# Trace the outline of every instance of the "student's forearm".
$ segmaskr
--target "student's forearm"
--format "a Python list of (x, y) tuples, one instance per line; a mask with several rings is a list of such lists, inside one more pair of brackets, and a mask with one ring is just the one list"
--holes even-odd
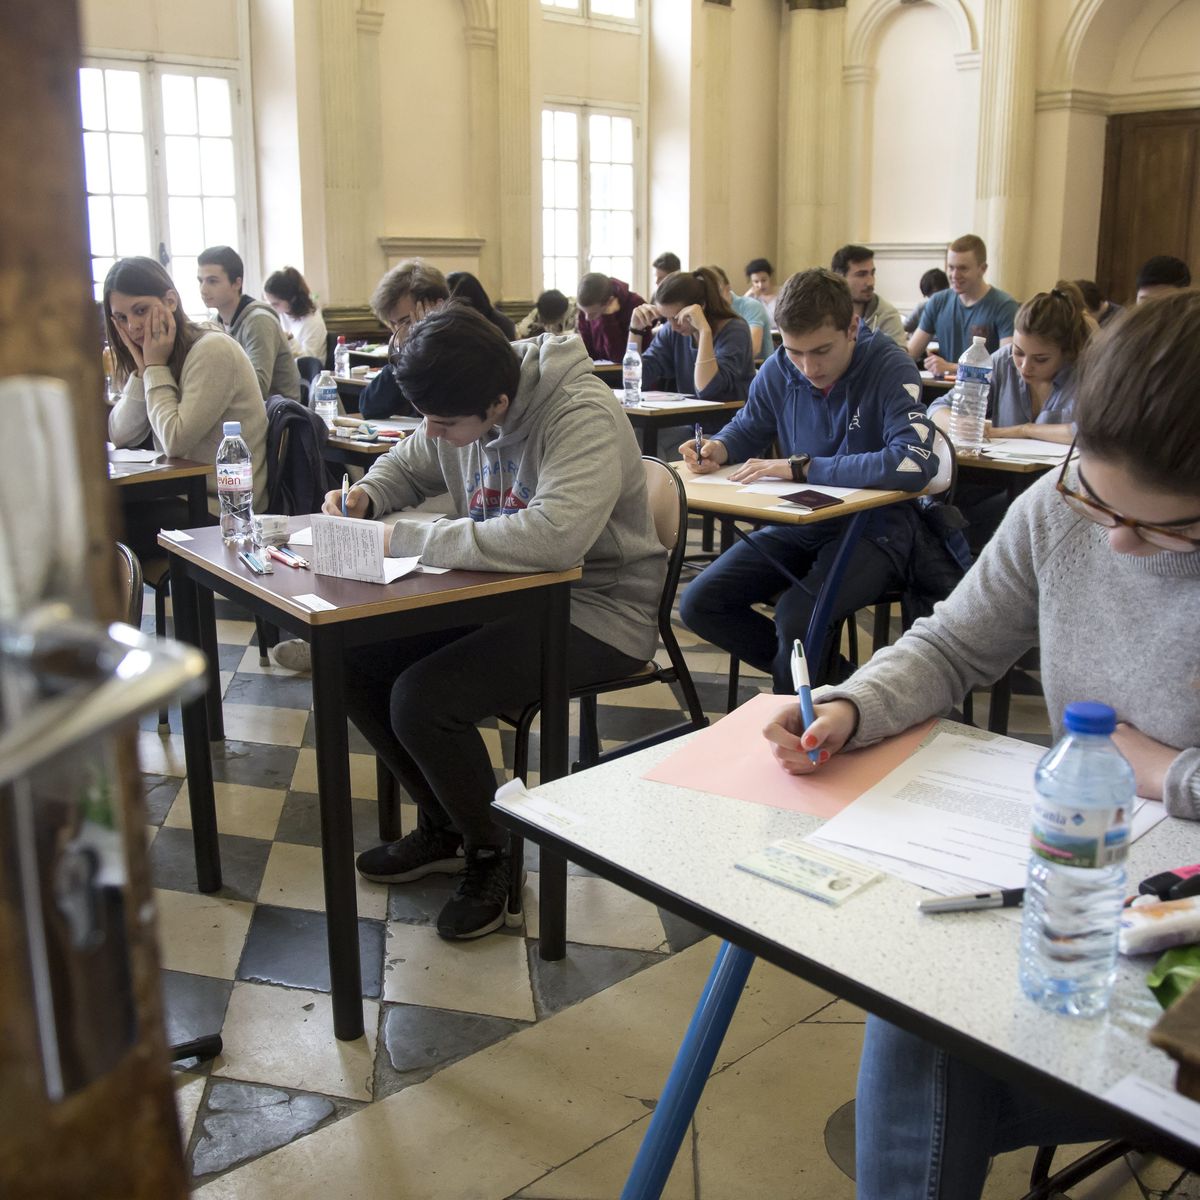
[(764, 331), (762, 326), (754, 325), (750, 327), (752, 350), (753, 354), (756, 359), (761, 355), (763, 343)]
[[(1032, 422), (1027, 422), (1019, 425), (1008, 427), (991, 427), (987, 435), (992, 438), (1036, 439), (1070, 445), (1075, 433), (1074, 426), (1070, 424), (1040, 424)], [(935, 416), (933, 420), (940, 425)]]
[(696, 394), (701, 393), (719, 372), (711, 330), (703, 330), (700, 334), (698, 345), (697, 358), (694, 370), (694, 383)]

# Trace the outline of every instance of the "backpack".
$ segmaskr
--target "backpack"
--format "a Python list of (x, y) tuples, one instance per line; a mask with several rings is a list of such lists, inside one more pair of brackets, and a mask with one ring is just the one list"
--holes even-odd
[(299, 515), (318, 512), (334, 482), (323, 456), (329, 433), (322, 419), (308, 408), (284, 396), (273, 395), (267, 399), (267, 466), (268, 470), (267, 511), (274, 514)]

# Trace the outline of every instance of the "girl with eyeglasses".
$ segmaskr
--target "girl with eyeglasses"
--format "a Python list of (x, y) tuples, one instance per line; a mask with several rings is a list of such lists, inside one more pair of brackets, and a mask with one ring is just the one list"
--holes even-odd
[[(817, 720), (805, 733), (792, 704), (763, 730), (781, 767), (797, 775), (816, 769), (840, 750), (868, 745), (956, 707), (967, 691), (997, 679), (1029, 649), (1040, 644), (1042, 679), (1055, 740), (1061, 735), (1061, 712), (1070, 701), (1092, 698), (1115, 707), (1120, 723), (1114, 740), (1135, 769), (1139, 795), (1163, 801), (1172, 817), (1200, 819), (1200, 510), (1200, 292), (1185, 290), (1128, 310), (1094, 338), (1081, 358), (1075, 414), (1078, 455), (1016, 500), (979, 560), (949, 598), (839, 687), (823, 689), (816, 706)], [(1027, 1145), (1065, 1143), (1111, 1137), (1111, 1132), (998, 1080), (914, 1035), (872, 1016), (868, 1022), (856, 1098), (858, 1200), (968, 1200), (981, 1194), (990, 1156)], [(818, 765), (809, 764), (807, 750), (818, 750)]]

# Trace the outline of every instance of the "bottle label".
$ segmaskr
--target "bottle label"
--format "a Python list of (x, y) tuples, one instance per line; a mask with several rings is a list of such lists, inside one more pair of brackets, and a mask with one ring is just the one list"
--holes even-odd
[(959, 382), (977, 382), (981, 384), (990, 384), (991, 366), (976, 366), (968, 364), (958, 363), (956, 379)]
[(218, 492), (235, 492), (252, 490), (252, 470), (250, 462), (239, 463), (221, 464), (216, 465), (217, 485)]
[(1031, 851), (1048, 862), (1064, 867), (1101, 868), (1123, 862), (1128, 848), (1131, 805), (1114, 808), (1080, 808), (1037, 797), (1032, 804)]

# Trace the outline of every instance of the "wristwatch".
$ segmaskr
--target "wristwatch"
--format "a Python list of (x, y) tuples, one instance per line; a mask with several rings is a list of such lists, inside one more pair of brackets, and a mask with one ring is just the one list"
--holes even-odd
[(811, 460), (811, 456), (804, 454), (791, 455), (787, 460), (791, 471), (791, 477), (794, 482), (803, 482), (806, 478), (806, 474), (807, 468)]

